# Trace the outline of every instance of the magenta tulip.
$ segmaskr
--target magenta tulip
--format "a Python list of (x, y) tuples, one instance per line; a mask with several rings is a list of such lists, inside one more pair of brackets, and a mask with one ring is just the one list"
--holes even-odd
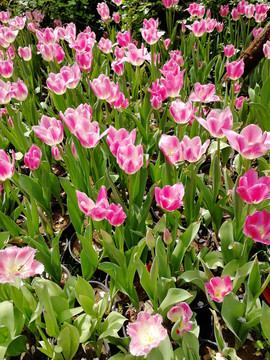
[(109, 205), (108, 203), (107, 196), (107, 190), (105, 186), (102, 186), (99, 193), (96, 203), (91, 199), (84, 193), (77, 190), (76, 191), (76, 195), (78, 200), (78, 204), (81, 211), (96, 221), (99, 221), (104, 220), (107, 214), (107, 209)]
[(238, 61), (234, 61), (230, 63), (228, 61), (226, 64), (227, 76), (232, 80), (236, 80), (240, 78), (243, 75), (244, 71), (244, 65), (245, 67), (244, 60), (242, 59)]
[(185, 192), (183, 184), (180, 182), (172, 186), (167, 185), (161, 189), (162, 188), (156, 187), (155, 190), (155, 198), (158, 205), (163, 209), (170, 212), (175, 210), (182, 206), (183, 204), (182, 200)]
[(223, 46), (223, 48), (225, 56), (229, 58), (229, 57), (233, 56), (235, 52), (235, 48), (233, 44), (229, 44), (231, 45)]
[(248, 215), (245, 221), (243, 232), (246, 236), (252, 238), (254, 241), (270, 245), (270, 213), (268, 213), (265, 208), (263, 211), (257, 211), (252, 215)]
[(159, 147), (163, 153), (165, 155), (168, 162), (174, 165), (178, 162), (180, 161), (184, 161), (182, 149), (181, 145), (177, 137), (164, 134), (162, 134), (162, 135), (159, 142)]
[(111, 225), (116, 226), (120, 226), (124, 221), (127, 216), (123, 210), (122, 206), (119, 204), (117, 205), (113, 203), (108, 206), (107, 211), (106, 219)]
[(24, 160), (25, 165), (32, 170), (32, 171), (37, 169), (39, 167), (42, 155), (42, 152), (40, 148), (34, 144), (33, 144), (27, 153), (25, 153)]
[(202, 156), (206, 151), (210, 143), (210, 142), (209, 138), (202, 146), (201, 140), (199, 136), (197, 136), (191, 139), (190, 139), (186, 134), (180, 144), (182, 149), (183, 154), (183, 158), (187, 161), (191, 163), (196, 162), (201, 159)]
[(223, 302), (225, 295), (226, 295), (232, 291), (232, 282), (229, 276), (224, 276), (223, 279), (219, 277), (215, 277), (210, 279), (210, 282), (206, 283), (205, 284), (207, 290), (210, 296), (211, 300), (213, 300), (220, 303)]
[(197, 109), (193, 105), (191, 101), (189, 101), (186, 103), (182, 102), (180, 99), (176, 99), (178, 100), (173, 101), (170, 107), (170, 112), (175, 122), (179, 124), (185, 124), (194, 120), (194, 115), (197, 111)]
[(5, 180), (10, 179), (13, 175), (15, 171), (15, 153), (13, 149), (12, 152), (12, 162), (10, 162), (10, 159), (4, 150), (1, 149), (0, 152), (0, 183), (3, 183)]
[(176, 331), (176, 332), (180, 337), (184, 332), (188, 332), (192, 329), (193, 322), (191, 321), (190, 320), (193, 315), (193, 313), (189, 306), (189, 305), (184, 302), (182, 302), (172, 307), (167, 314), (167, 318), (172, 322), (176, 322), (180, 319), (179, 327)]

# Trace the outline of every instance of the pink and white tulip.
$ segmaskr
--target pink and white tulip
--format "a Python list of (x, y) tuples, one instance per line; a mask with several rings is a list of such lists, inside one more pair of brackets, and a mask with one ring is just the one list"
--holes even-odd
[(13, 149), (12, 152), (12, 162), (10, 162), (10, 159), (4, 150), (1, 149), (0, 152), (0, 183), (2, 184), (5, 180), (10, 179), (13, 175), (15, 171), (15, 153)]
[(24, 160), (25, 165), (32, 171), (37, 169), (39, 167), (42, 155), (42, 152), (40, 148), (34, 144), (33, 144), (27, 153), (25, 153)]
[(232, 282), (229, 276), (224, 276), (223, 279), (219, 277), (215, 277), (210, 279), (210, 282), (206, 283), (205, 284), (207, 290), (209, 295), (210, 295), (211, 300), (213, 300), (220, 303), (223, 302), (225, 295), (229, 294), (232, 290)]
[(110, 13), (109, 8), (105, 2), (101, 2), (103, 3), (98, 3), (97, 8), (97, 10), (103, 21), (106, 22), (110, 19)]
[(191, 101), (189, 101), (186, 103), (182, 102), (180, 99), (176, 99), (178, 100), (173, 101), (170, 107), (170, 112), (175, 122), (179, 124), (184, 124), (192, 122), (194, 118), (194, 114), (197, 112), (197, 108), (193, 105)]
[(215, 85), (213, 84), (201, 85), (201, 84), (197, 82), (194, 86), (194, 92), (190, 94), (189, 99), (190, 101), (203, 102), (203, 103), (216, 102), (220, 101), (220, 98), (216, 95), (215, 94)]
[(233, 121), (233, 116), (230, 107), (227, 107), (227, 108), (223, 110), (217, 109), (211, 110), (207, 117), (207, 119), (205, 120), (201, 118), (197, 118), (197, 120), (204, 128), (208, 130), (212, 137), (220, 138), (224, 137), (223, 129), (231, 130), (232, 129)]
[(238, 61), (234, 61), (230, 63), (228, 61), (226, 64), (227, 76), (232, 80), (236, 80), (240, 78), (243, 75), (244, 71), (245, 64), (243, 59), (242, 59)]
[(33, 126), (32, 129), (37, 137), (39, 138), (45, 143), (50, 146), (56, 145), (62, 142), (64, 134), (63, 133), (63, 125), (61, 121), (53, 117), (49, 117), (44, 115), (41, 118), (40, 124), (38, 125)]
[(130, 143), (126, 145), (121, 145), (118, 147), (117, 154), (117, 162), (120, 168), (130, 175), (136, 173), (143, 165), (143, 149), (142, 145), (135, 146), (134, 144)]
[(30, 61), (32, 57), (31, 45), (30, 45), (27, 47), (21, 48), (20, 46), (18, 49), (18, 53), (21, 58), (25, 61)]
[(162, 134), (162, 135), (159, 142), (159, 147), (163, 153), (169, 163), (174, 165), (178, 162), (180, 161), (184, 161), (181, 144), (176, 136), (172, 136), (164, 134)]
[(156, 187), (155, 190), (155, 198), (158, 205), (163, 209), (170, 212), (175, 210), (182, 206), (183, 205), (183, 201), (182, 200), (184, 196), (185, 192), (183, 184), (180, 182), (172, 186), (166, 185), (166, 186), (162, 188)]
[(245, 221), (243, 232), (246, 236), (252, 238), (254, 241), (270, 245), (270, 215), (265, 209), (262, 211), (257, 211), (252, 215), (248, 215)]
[(187, 161), (191, 163), (196, 162), (201, 159), (202, 156), (206, 151), (210, 143), (210, 139), (206, 140), (204, 144), (201, 143), (201, 140), (199, 136), (195, 136), (195, 137), (191, 139), (190, 139), (186, 134), (180, 144), (182, 148), (183, 158)]
[(117, 205), (113, 203), (108, 206), (107, 211), (106, 219), (111, 225), (116, 226), (120, 226), (124, 221), (127, 216), (124, 211), (121, 205), (119, 204)]
[(235, 52), (235, 48), (233, 44), (228, 45), (224, 46), (223, 47), (223, 48), (225, 56), (229, 58), (229, 57), (233, 56)]
[(0, 75), (4, 77), (5, 78), (10, 78), (13, 74), (13, 61), (10, 59), (6, 59), (8, 60), (0, 60)]
[(107, 198), (107, 190), (105, 186), (102, 186), (99, 193), (96, 203), (91, 199), (84, 193), (77, 190), (76, 191), (76, 197), (77, 195), (79, 209), (88, 216), (92, 218), (93, 220), (98, 221), (104, 220), (107, 214), (107, 210), (109, 206)]
[(172, 322), (176, 322), (180, 320), (179, 327), (176, 331), (176, 333), (180, 336), (185, 332), (187, 332), (191, 330), (193, 324), (192, 320), (191, 322), (190, 320), (193, 315), (193, 313), (189, 306), (189, 305), (184, 302), (182, 302), (172, 307), (167, 314), (167, 318)]

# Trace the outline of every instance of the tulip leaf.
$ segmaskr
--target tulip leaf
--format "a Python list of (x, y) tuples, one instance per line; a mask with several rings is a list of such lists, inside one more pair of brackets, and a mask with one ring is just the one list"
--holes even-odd
[(168, 291), (167, 295), (160, 305), (159, 310), (159, 312), (163, 317), (164, 318), (169, 308), (176, 304), (176, 303), (185, 301), (188, 299), (192, 297), (192, 296), (190, 293), (183, 289), (177, 288), (170, 288)]

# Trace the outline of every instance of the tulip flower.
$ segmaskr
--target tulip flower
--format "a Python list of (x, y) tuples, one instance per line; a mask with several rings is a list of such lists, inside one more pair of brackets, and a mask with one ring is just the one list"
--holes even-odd
[(181, 145), (177, 137), (164, 134), (162, 134), (162, 135), (159, 142), (159, 147), (163, 153), (166, 157), (167, 161), (171, 164), (175, 165), (176, 163), (180, 161), (184, 161), (182, 149)]
[(63, 49), (59, 44), (55, 44), (53, 48), (53, 55), (58, 63), (60, 64), (64, 59), (65, 55), (65, 53)]
[(155, 190), (155, 198), (158, 205), (163, 209), (170, 212), (175, 210), (182, 206), (183, 204), (182, 200), (185, 192), (183, 184), (180, 182), (172, 186), (167, 185), (161, 189), (162, 188), (156, 187)]
[(122, 61), (126, 61), (130, 63), (134, 66), (141, 66), (144, 62), (145, 60), (149, 60), (149, 55), (147, 51), (147, 49), (145, 49), (143, 43), (142, 46), (139, 50), (134, 44), (129, 44), (128, 46), (128, 50), (126, 53), (126, 57), (122, 59)]
[(130, 353), (134, 356), (144, 356), (148, 354), (152, 349), (158, 347), (165, 338), (167, 334), (166, 329), (162, 325), (162, 316), (158, 314), (152, 315), (146, 312), (139, 312), (137, 319), (134, 323), (129, 323), (127, 326), (127, 335), (131, 337), (130, 348)]
[(262, 176), (261, 178), (258, 178), (258, 173), (253, 169), (251, 169), (243, 175), (239, 180), (239, 185), (236, 190), (236, 191), (246, 203), (253, 204), (257, 204), (267, 199), (270, 199), (270, 178), (266, 176)]
[(44, 115), (41, 117), (41, 121), (39, 125), (36, 125), (32, 127), (32, 129), (37, 137), (41, 139), (46, 144), (51, 146), (56, 145), (62, 142), (63, 138), (63, 126), (62, 122), (53, 117), (52, 118)]
[(209, 33), (213, 32), (214, 28), (215, 29), (217, 22), (215, 19), (212, 19), (208, 18), (205, 22), (205, 28), (207, 33)]
[(194, 107), (191, 101), (189, 101), (186, 103), (182, 102), (180, 99), (176, 99), (178, 100), (173, 101), (170, 107), (170, 112), (175, 122), (179, 124), (185, 124), (192, 121), (194, 119), (194, 115), (197, 111), (197, 108)]
[(2, 184), (5, 180), (10, 179), (13, 175), (15, 171), (15, 153), (13, 149), (12, 152), (12, 162), (10, 162), (10, 159), (4, 150), (1, 149), (0, 152), (0, 184)]
[(255, 27), (253, 30), (253, 35), (255, 39), (263, 30), (263, 28), (261, 27), (257, 29)]
[(106, 3), (104, 2), (100, 3), (98, 3), (97, 6), (97, 10), (103, 21), (106, 22), (110, 19), (110, 12), (108, 7)]
[(123, 0), (112, 0), (112, 2), (118, 6), (120, 6), (122, 4)]
[(189, 306), (189, 305), (184, 302), (182, 302), (172, 307), (167, 314), (167, 318), (171, 321), (174, 322), (178, 322), (176, 321), (180, 320), (179, 327), (176, 331), (176, 333), (180, 336), (185, 332), (187, 332), (191, 330), (193, 324), (192, 320), (191, 322), (190, 320), (193, 315), (193, 313)]
[(267, 59), (270, 59), (270, 41), (268, 40), (263, 46), (263, 50), (264, 54)]
[(54, 48), (52, 44), (47, 44), (39, 43), (37, 46), (38, 50), (39, 50), (38, 54), (41, 54), (43, 59), (48, 62), (53, 61), (54, 53)]
[(223, 279), (219, 277), (215, 277), (210, 279), (210, 282), (206, 283), (205, 284), (207, 290), (209, 295), (210, 295), (211, 300), (213, 300), (220, 303), (223, 302), (225, 295), (226, 295), (232, 291), (232, 282), (229, 276), (224, 276)]
[(227, 76), (232, 80), (236, 80), (240, 78), (243, 75), (244, 71), (244, 65), (245, 67), (244, 60), (242, 59), (238, 61), (234, 61), (230, 63), (228, 61), (226, 64)]
[(239, 110), (242, 106), (245, 99), (242, 95), (241, 97), (236, 98), (235, 102), (234, 106), (235, 104), (236, 109), (237, 109)]
[(117, 162), (120, 168), (130, 175), (136, 173), (143, 165), (143, 149), (142, 145), (135, 146), (134, 144), (130, 143), (126, 145), (122, 144), (118, 147), (117, 154)]
[[(52, 146), (51, 150), (52, 156), (54, 159), (54, 160), (58, 161), (62, 160), (62, 156), (60, 151), (57, 146), (58, 145), (53, 145), (55, 146)], [(61, 145), (59, 145), (60, 148), (63, 153), (63, 149)]]
[(226, 17), (229, 13), (229, 6), (227, 5), (221, 5), (220, 8), (220, 14), (222, 17)]
[(165, 79), (161, 79), (160, 81), (166, 90), (167, 96), (170, 97), (174, 98), (179, 96), (180, 90), (182, 89), (183, 85), (183, 78), (185, 70), (184, 70), (182, 71), (181, 71), (176, 75), (175, 76), (172, 72), (167, 74)]
[(115, 23), (119, 23), (120, 21), (120, 17), (119, 13), (113, 13), (113, 19)]
[(70, 131), (71, 133), (75, 134), (76, 123), (77, 124), (83, 118), (84, 118), (90, 122), (90, 121), (92, 117), (92, 109), (90, 105), (86, 104), (81, 104), (75, 109), (70, 108), (66, 109), (65, 113), (64, 114), (60, 111), (59, 115)]
[(252, 4), (247, 4), (245, 7), (245, 15), (248, 19), (252, 18), (255, 10), (255, 6)]
[(66, 83), (63, 77), (60, 73), (56, 74), (54, 73), (50, 73), (48, 78), (46, 81), (46, 83), (49, 89), (53, 92), (58, 95), (61, 95), (65, 93), (66, 89)]
[(75, 63), (71, 66), (65, 66), (60, 69), (60, 73), (65, 82), (65, 86), (69, 89), (73, 89), (76, 88), (81, 78), (81, 72), (79, 67), (77, 63)]
[(102, 186), (99, 193), (96, 203), (91, 199), (84, 193), (77, 190), (76, 191), (76, 197), (77, 195), (79, 209), (84, 213), (96, 221), (100, 221), (106, 218), (107, 212), (108, 206), (109, 206), (107, 198), (107, 190), (105, 186)]
[(75, 134), (80, 141), (82, 145), (86, 148), (92, 148), (96, 147), (100, 139), (100, 132), (99, 125), (96, 121), (92, 122), (89, 121), (85, 118), (81, 118), (75, 127)]
[(232, 12), (231, 13), (232, 17), (234, 21), (238, 21), (240, 17), (240, 13), (238, 12), (236, 8), (233, 8)]
[(154, 19), (149, 19), (151, 20), (144, 19), (143, 25), (143, 29), (141, 29), (141, 33), (144, 40), (150, 45), (152, 45), (156, 43), (159, 39), (165, 32), (163, 31), (158, 32), (157, 30), (158, 22), (158, 18), (156, 22)]
[(223, 46), (223, 48), (225, 56), (229, 58), (229, 57), (233, 56), (235, 52), (235, 48), (233, 44), (229, 44), (231, 45)]
[(213, 84), (201, 85), (201, 84), (197, 82), (194, 86), (195, 90), (194, 92), (190, 94), (189, 99), (190, 101), (203, 102), (203, 103), (216, 102), (220, 101), (220, 98), (216, 95), (215, 94), (215, 85)]
[(119, 111), (124, 108), (127, 108), (129, 104), (129, 100), (127, 99), (125, 99), (125, 97), (123, 93), (119, 93), (119, 94), (118, 98), (114, 101), (113, 102), (113, 107), (117, 109)]
[(104, 99), (108, 99), (110, 95), (110, 79), (106, 76), (104, 74), (100, 74), (98, 78), (96, 78), (92, 81), (90, 81), (90, 85), (93, 91), (97, 98), (104, 100)]
[(124, 64), (120, 61), (122, 60), (114, 60), (116, 61), (112, 61), (111, 66), (113, 70), (118, 76), (122, 76), (124, 73)]
[(119, 204), (117, 205), (113, 203), (108, 206), (107, 211), (106, 219), (111, 225), (116, 226), (120, 226), (124, 221), (127, 216), (123, 210), (122, 206)]
[(82, 52), (76, 52), (75, 56), (76, 60), (78, 63), (81, 70), (87, 70), (87, 72), (90, 72), (92, 64), (93, 55), (92, 52), (88, 52), (84, 51)]
[(171, 60), (172, 60), (176, 63), (177, 63), (178, 66), (183, 66), (184, 64), (184, 60), (182, 56), (181, 51), (177, 50), (173, 50), (170, 52), (170, 56)]
[(216, 27), (216, 29), (219, 33), (223, 31), (224, 25), (223, 23), (219, 22), (217, 22)]
[(245, 221), (243, 232), (246, 236), (252, 238), (254, 241), (270, 245), (270, 215), (265, 209), (262, 211), (257, 211), (252, 215), (248, 215)]
[(116, 45), (114, 52), (115, 57), (119, 60), (123, 59), (125, 55), (126, 49), (122, 47), (121, 48), (117, 46)]
[(239, 134), (231, 130), (227, 130), (223, 129), (223, 131), (228, 140), (231, 147), (242, 155), (245, 159), (254, 159), (259, 157), (265, 155), (268, 150), (270, 146), (269, 142), (267, 142), (267, 138), (270, 134), (266, 132), (262, 133), (262, 130), (258, 126), (254, 124), (250, 124), (243, 129)]
[(0, 79), (0, 104), (6, 104), (10, 102), (12, 95), (12, 87), (10, 82), (9, 81), (6, 83)]
[(32, 57), (31, 45), (30, 45), (27, 47), (21, 48), (20, 46), (18, 49), (18, 53), (21, 58), (26, 61), (30, 61)]
[(237, 5), (237, 12), (238, 10), (239, 14), (244, 15), (245, 13), (246, 5), (248, 4), (245, 0), (241, 0)]
[(10, 14), (8, 10), (6, 11), (1, 11), (0, 14), (0, 20), (2, 23), (6, 23), (8, 22), (10, 18)]
[(99, 49), (105, 53), (106, 54), (110, 53), (111, 51), (112, 53), (112, 43), (110, 39), (106, 39), (102, 37), (99, 42), (99, 46), (98, 44)]
[(27, 98), (28, 92), (28, 90), (26, 85), (19, 77), (17, 81), (11, 84), (11, 89), (13, 98), (14, 98), (19, 101), (23, 101)]
[(217, 109), (211, 110), (207, 117), (207, 119), (205, 120), (201, 118), (197, 118), (197, 120), (204, 128), (208, 130), (212, 137), (220, 138), (224, 137), (223, 129), (231, 130), (232, 129), (233, 121), (233, 116), (230, 107), (228, 107), (224, 110), (221, 110)]
[(201, 5), (197, 3), (191, 3), (187, 9), (185, 10), (188, 11), (191, 16), (195, 16), (199, 18), (202, 18), (204, 16), (205, 10), (204, 6)]
[(25, 165), (32, 171), (37, 169), (39, 167), (42, 155), (42, 152), (40, 148), (34, 144), (33, 144), (27, 153), (25, 153), (24, 160)]
[(123, 48), (128, 47), (129, 44), (131, 44), (131, 32), (132, 31), (128, 30), (123, 33), (119, 32), (118, 33), (116, 36), (117, 43)]
[(200, 20), (202, 21), (196, 21), (190, 26), (191, 25), (186, 25), (187, 28), (192, 31), (196, 38), (197, 37), (201, 37), (206, 31), (206, 24), (205, 20)]
[(10, 78), (13, 74), (13, 61), (10, 59), (6, 59), (8, 60), (0, 60), (0, 75), (4, 77), (5, 78)]
[(186, 134), (180, 144), (181, 146), (183, 155), (182, 155), (185, 160), (191, 163), (197, 162), (202, 156), (206, 151), (206, 150), (210, 143), (210, 142), (209, 138), (202, 146), (201, 140), (199, 136), (197, 136), (191, 139), (190, 139)]
[(38, 261), (34, 260), (35, 255), (37, 250), (27, 246), (20, 248), (16, 246), (12, 246), (4, 249), (5, 250), (0, 250), (0, 283), (12, 283), (16, 281), (16, 278), (26, 279), (27, 278), (44, 272), (44, 265)]

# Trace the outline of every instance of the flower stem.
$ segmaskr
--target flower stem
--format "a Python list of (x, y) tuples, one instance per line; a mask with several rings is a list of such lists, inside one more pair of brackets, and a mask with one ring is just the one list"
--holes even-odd
[(97, 167), (94, 156), (93, 155), (93, 151), (91, 147), (89, 150), (91, 159), (93, 166), (95, 174), (96, 179), (96, 183), (99, 179), (99, 176)]
[(142, 78), (140, 66), (137, 67), (138, 71), (139, 78), (140, 90), (140, 102), (142, 106)]
[(132, 174), (130, 174), (129, 177), (129, 219), (131, 222), (132, 214), (132, 209), (133, 201), (132, 194), (133, 196), (132, 191)]

